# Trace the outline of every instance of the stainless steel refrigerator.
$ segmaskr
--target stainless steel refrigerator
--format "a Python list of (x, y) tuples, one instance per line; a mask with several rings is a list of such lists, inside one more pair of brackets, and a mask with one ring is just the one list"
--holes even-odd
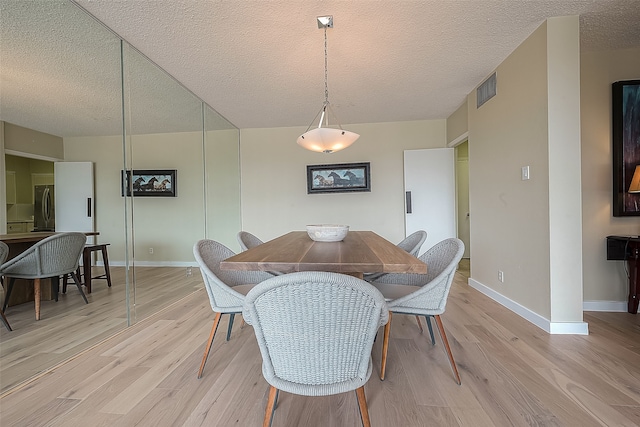
[(34, 210), (34, 231), (55, 231), (54, 185), (39, 185), (34, 187), (35, 191)]

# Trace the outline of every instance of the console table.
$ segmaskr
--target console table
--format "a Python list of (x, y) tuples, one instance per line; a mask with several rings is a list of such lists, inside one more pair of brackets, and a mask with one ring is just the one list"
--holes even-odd
[(626, 260), (628, 267), (629, 281), (628, 313), (637, 314), (639, 304), (638, 295), (640, 291), (640, 236), (607, 236), (607, 260)]

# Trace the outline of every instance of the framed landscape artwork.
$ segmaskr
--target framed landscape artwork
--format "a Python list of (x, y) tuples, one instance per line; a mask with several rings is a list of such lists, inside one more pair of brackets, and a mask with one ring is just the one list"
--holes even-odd
[(126, 188), (126, 195), (137, 197), (141, 196), (154, 197), (176, 197), (176, 187), (177, 183), (176, 170), (127, 170), (122, 172), (122, 195), (124, 196)]
[(613, 216), (640, 216), (640, 193), (630, 193), (629, 190), (636, 166), (640, 164), (640, 80), (614, 82), (612, 86), (612, 120), (613, 184)]
[(307, 165), (307, 194), (318, 193), (361, 192), (370, 192), (370, 163), (365, 163), (326, 164), (324, 165)]

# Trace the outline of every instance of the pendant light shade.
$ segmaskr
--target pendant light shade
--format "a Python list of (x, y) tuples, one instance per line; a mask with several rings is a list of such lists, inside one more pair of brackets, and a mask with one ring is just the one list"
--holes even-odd
[[(325, 74), (325, 100), (320, 111), (305, 132), (297, 138), (297, 143), (304, 148), (311, 151), (327, 153), (332, 153), (348, 147), (359, 138), (360, 135), (349, 131), (343, 130), (332, 111), (328, 98), (327, 69), (327, 35), (326, 30), (333, 27), (333, 20), (332, 16), (322, 16), (317, 18), (318, 24), (318, 28), (324, 29)], [(330, 114), (335, 120), (337, 127), (329, 127), (329, 118)], [(319, 114), (320, 117), (317, 128), (311, 129)]]
[(340, 129), (319, 127), (304, 133), (297, 139), (297, 143), (303, 147), (311, 151), (330, 153), (341, 150), (348, 147), (359, 138), (359, 135), (353, 132)]

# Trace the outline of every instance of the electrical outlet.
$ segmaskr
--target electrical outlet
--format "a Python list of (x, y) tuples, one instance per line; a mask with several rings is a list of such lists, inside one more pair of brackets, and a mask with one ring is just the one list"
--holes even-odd
[(191, 268), (190, 266), (186, 268), (186, 276), (191, 276), (192, 274), (192, 266)]
[(153, 247), (150, 247), (149, 250), (149, 254), (153, 254), (154, 252), (154, 251)]
[(500, 270), (498, 272), (498, 279), (500, 282), (504, 282), (504, 272)]
[(530, 178), (530, 170), (529, 166), (525, 166), (521, 168), (521, 180), (529, 180)]

